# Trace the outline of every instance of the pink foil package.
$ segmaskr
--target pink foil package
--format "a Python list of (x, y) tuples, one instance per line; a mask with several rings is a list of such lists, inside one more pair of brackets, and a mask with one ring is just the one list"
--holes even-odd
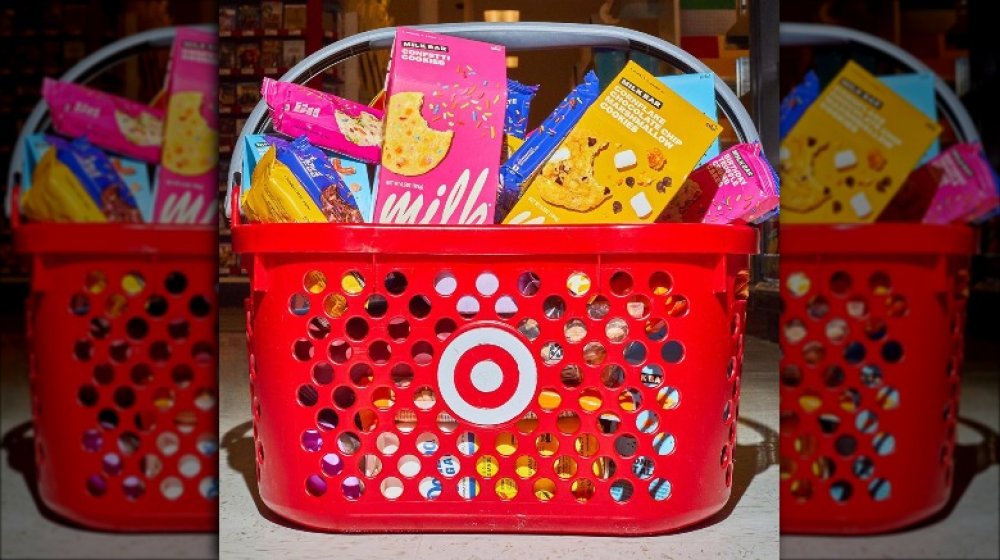
[(398, 27), (394, 40), (387, 80), (384, 134), (374, 213), (374, 222), (404, 224), (492, 224), (494, 219), (507, 98), (506, 59), (504, 46)]
[(163, 138), (164, 111), (134, 101), (75, 84), (46, 78), (43, 83), (43, 96), (48, 105), (54, 128), (58, 133), (72, 138), (85, 137), (94, 145), (122, 155), (150, 163), (159, 163)]
[(276, 131), (291, 137), (306, 136), (311, 143), (352, 158), (372, 163), (379, 163), (382, 141), (382, 125), (383, 111), (300, 85), (264, 78), (261, 93), (268, 107)]
[(161, 164), (157, 176), (153, 209), (155, 223), (211, 224), (217, 222), (218, 174), (217, 168), (218, 160), (217, 88), (218, 78), (218, 35), (193, 28), (179, 28), (173, 42), (167, 86), (168, 96), (164, 127), (164, 137)]
[(935, 189), (928, 209), (923, 218), (923, 223), (942, 224), (959, 223), (975, 220), (981, 216), (990, 212), (1000, 203), (992, 171), (982, 155), (981, 147), (977, 144), (963, 143), (954, 145), (912, 173), (908, 181), (918, 184), (926, 184)]
[(759, 144), (738, 144), (726, 150), (692, 172), (679, 192), (656, 221), (722, 224), (759, 222), (773, 215), (779, 205), (779, 190), (776, 175), (764, 157)]

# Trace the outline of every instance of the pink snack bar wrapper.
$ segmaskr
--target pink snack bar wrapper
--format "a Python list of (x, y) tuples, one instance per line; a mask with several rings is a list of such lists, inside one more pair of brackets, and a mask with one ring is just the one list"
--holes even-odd
[(43, 82), (43, 96), (47, 103), (54, 127), (58, 133), (73, 138), (86, 137), (90, 143), (118, 154), (154, 164), (160, 161), (163, 133), (164, 111), (141, 103), (75, 84), (46, 78)]
[(349, 157), (371, 163), (379, 163), (382, 141), (382, 125), (383, 111), (297, 84), (264, 78), (261, 93), (268, 107), (276, 131), (295, 138), (305, 135), (311, 143)]
[(776, 175), (762, 154), (760, 144), (736, 144), (692, 172), (680, 191), (660, 216), (658, 222), (677, 222), (723, 224), (756, 222), (769, 216), (779, 205), (779, 193)]
[(154, 195), (153, 218), (155, 222), (166, 223), (207, 224), (217, 223), (218, 173), (218, 126), (217, 122), (218, 46), (218, 34), (191, 28), (179, 28), (173, 42), (167, 86), (168, 97), (164, 126), (163, 151)]
[(374, 222), (405, 224), (493, 224), (499, 180), (499, 164), (507, 100), (506, 59), (503, 46), (399, 27), (394, 40), (387, 79), (384, 139), (374, 212)]
[(960, 223), (971, 221), (993, 210), (1000, 202), (993, 173), (982, 155), (982, 148), (977, 144), (963, 143), (954, 145), (911, 174), (907, 182), (928, 183), (936, 187), (927, 212), (923, 218), (923, 223), (940, 224)]

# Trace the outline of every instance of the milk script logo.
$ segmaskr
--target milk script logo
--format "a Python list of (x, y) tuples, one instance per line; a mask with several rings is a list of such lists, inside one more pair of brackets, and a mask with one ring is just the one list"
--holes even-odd
[[(484, 202), (477, 206), (476, 202), (482, 191), (489, 172), (489, 168), (484, 168), (478, 176), (467, 194), (469, 180), (471, 176), (471, 170), (467, 169), (462, 172), (449, 193), (447, 184), (441, 184), (436, 191), (437, 198), (431, 201), (421, 216), (424, 203), (424, 195), (420, 194), (413, 198), (410, 190), (397, 197), (395, 192), (388, 197), (381, 211), (379, 223), (425, 224), (434, 223), (446, 224), (459, 208), (461, 201), (465, 201), (458, 216), (459, 224), (485, 224), (488, 214), (488, 205)], [(447, 194), (443, 208), (439, 200)]]

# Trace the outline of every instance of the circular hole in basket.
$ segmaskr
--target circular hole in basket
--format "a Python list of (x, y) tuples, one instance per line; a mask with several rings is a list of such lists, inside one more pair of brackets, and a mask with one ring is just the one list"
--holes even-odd
[(668, 331), (668, 326), (665, 320), (658, 318), (650, 318), (645, 324), (644, 328), (647, 338), (651, 341), (658, 342), (666, 338)]
[[(323, 306), (325, 314), (331, 318), (336, 319), (341, 317), (346, 313), (348, 306), (348, 301), (342, 294), (336, 293), (331, 293), (326, 296), (323, 301)], [(366, 310), (368, 307), (367, 302), (366, 304)]]
[(540, 335), (540, 328), (539, 324), (535, 319), (525, 318), (518, 323), (518, 331), (526, 338), (530, 341), (536, 340)]
[(516, 475), (523, 479), (529, 479), (537, 473), (537, 462), (532, 456), (524, 455), (519, 457), (515, 462), (514, 469)]
[(878, 428), (878, 417), (874, 412), (867, 410), (861, 410), (855, 418), (855, 426), (858, 431), (864, 434), (874, 434)]
[(591, 278), (584, 272), (577, 271), (570, 274), (566, 282), (566, 286), (571, 296), (580, 297), (586, 294), (591, 289)]
[(345, 329), (348, 338), (357, 341), (363, 340), (369, 334), (369, 325), (362, 317), (353, 317), (346, 322)]
[(848, 482), (840, 480), (833, 483), (830, 487), (830, 497), (836, 502), (844, 502), (850, 499), (853, 493), (853, 488)]
[(307, 429), (302, 432), (300, 440), (301, 440), (301, 445), (304, 450), (310, 452), (316, 452), (320, 450), (323, 444), (322, 436), (318, 430), (311, 429)]
[(840, 366), (834, 365), (829, 366), (823, 371), (822, 376), (824, 384), (829, 388), (835, 388), (839, 386), (843, 383), (845, 375), (843, 370)]
[(551, 295), (543, 301), (543, 312), (548, 319), (557, 320), (561, 318), (565, 314), (566, 306), (564, 299), (557, 295)]
[(394, 419), (394, 423), (396, 428), (400, 433), (405, 434), (411, 433), (415, 429), (417, 422), (417, 417), (415, 412), (409, 409), (402, 409), (396, 412)]
[(166, 277), (164, 281), (164, 286), (168, 293), (174, 295), (178, 295), (184, 292), (188, 285), (188, 279), (182, 272), (176, 271), (171, 271)]
[(869, 289), (877, 296), (884, 296), (890, 293), (892, 286), (891, 280), (888, 274), (882, 271), (876, 271), (869, 278)]
[(540, 356), (542, 359), (544, 364), (550, 366), (558, 364), (564, 356), (564, 349), (558, 342), (547, 342), (540, 348)]
[(104, 290), (107, 286), (107, 280), (106, 276), (102, 271), (94, 270), (86, 273), (84, 277), (84, 288), (92, 294), (98, 294)]
[(372, 403), (378, 410), (388, 410), (395, 404), (396, 398), (395, 392), (391, 388), (382, 386), (375, 389), (372, 393)]
[(128, 386), (120, 386), (114, 391), (113, 399), (116, 405), (120, 408), (125, 409), (130, 407), (135, 403), (136, 397), (134, 390)]
[(848, 300), (845, 306), (845, 310), (848, 316), (852, 318), (859, 319), (865, 318), (868, 314), (868, 305), (866, 300), (859, 296), (854, 296)]
[(179, 342), (187, 339), (190, 335), (190, 325), (188, 321), (184, 319), (174, 319), (169, 321), (167, 327), (168, 336), (172, 339)]
[(462, 455), (471, 456), (477, 453), (480, 447), (478, 438), (474, 432), (466, 432), (461, 434), (457, 440), (457, 449)]
[(333, 379), (334, 371), (332, 365), (326, 362), (317, 362), (312, 369), (312, 378), (314, 382), (321, 385), (325, 385), (331, 383)]
[(167, 361), (170, 359), (172, 352), (168, 343), (164, 341), (154, 341), (149, 348), (149, 357), (153, 362), (162, 363)]
[(676, 438), (671, 434), (665, 432), (656, 434), (653, 439), (652, 444), (653, 449), (658, 455), (663, 456), (673, 453), (676, 447)]
[(396, 434), (392, 432), (384, 432), (379, 434), (376, 440), (376, 446), (379, 452), (386, 456), (390, 456), (394, 454), (399, 450), (400, 440)]
[(331, 331), (330, 321), (326, 318), (317, 316), (310, 320), (307, 326), (307, 332), (309, 337), (315, 340), (321, 340), (327, 337)]
[(348, 361), (351, 357), (353, 352), (351, 347), (346, 340), (338, 339), (332, 342), (329, 347), (329, 354), (330, 360), (336, 364), (342, 364)]
[(610, 389), (615, 389), (620, 387), (624, 383), (625, 373), (624, 368), (616, 364), (612, 364), (604, 367), (601, 372), (601, 380), (604, 385)]
[(891, 494), (891, 484), (887, 479), (881, 478), (876, 478), (869, 483), (867, 489), (869, 494), (873, 500), (877, 502), (887, 500)]
[(313, 474), (307, 477), (305, 483), (305, 488), (307, 493), (312, 496), (319, 497), (325, 494), (327, 490), (327, 483), (318, 475)]
[(634, 286), (634, 281), (631, 275), (625, 271), (616, 271), (610, 278), (610, 290), (613, 295), (623, 297), (631, 293)]
[[(388, 311), (388, 300), (383, 296), (379, 294), (372, 294), (366, 299), (364, 306), (365, 311), (370, 317), (375, 319), (383, 317)], [(346, 311), (346, 299), (344, 299), (345, 306), (344, 308)]]
[(128, 456), (133, 454), (140, 448), (140, 439), (138, 435), (132, 432), (125, 432), (120, 434), (117, 440), (118, 449), (123, 455)]
[(874, 460), (864, 456), (858, 456), (852, 463), (852, 473), (858, 478), (863, 480), (869, 478), (874, 474), (875, 468)]
[(298, 316), (303, 316), (309, 312), (311, 304), (307, 295), (302, 293), (294, 293), (289, 300), (289, 309), (292, 314)]
[(562, 401), (562, 397), (556, 389), (552, 388), (544, 388), (538, 393), (537, 402), (540, 408), (545, 411), (550, 412), (558, 408)]
[(592, 472), (598, 480), (607, 480), (614, 476), (617, 470), (617, 466), (612, 458), (603, 456), (596, 459), (592, 465)]
[(421, 295), (415, 295), (409, 302), (408, 308), (412, 316), (418, 319), (422, 319), (428, 316), (431, 311), (431, 301), (428, 297)]
[(131, 271), (123, 276), (121, 280), (121, 287), (127, 296), (132, 297), (142, 292), (146, 284), (145, 280), (139, 272), (135, 271)]
[(830, 277), (830, 290), (835, 296), (842, 297), (846, 297), (852, 287), (853, 282), (851, 276), (847, 273), (843, 271), (837, 271)]
[(796, 387), (800, 385), (802, 381), (802, 373), (799, 367), (793, 364), (785, 365), (781, 370), (780, 375), (781, 383), (789, 387)]
[(397, 469), (400, 475), (407, 478), (413, 478), (421, 471), (421, 465), (420, 460), (415, 456), (410, 454), (401, 456), (397, 464)]
[(201, 295), (195, 295), (189, 302), (189, 312), (194, 316), (200, 318), (206, 317), (211, 311), (211, 305), (208, 299)]
[(817, 419), (820, 429), (825, 434), (831, 434), (837, 431), (841, 422), (840, 418), (834, 414), (829, 413), (819, 414)]
[(539, 422), (538, 416), (533, 411), (529, 411), (520, 419), (516, 423), (516, 428), (520, 433), (527, 434), (531, 433), (537, 429)]
[(192, 478), (198, 475), (201, 470), (201, 464), (199, 459), (194, 455), (189, 454), (181, 457), (178, 463), (178, 471), (184, 478)]
[(365, 280), (362, 274), (354, 269), (344, 274), (341, 279), (341, 288), (346, 294), (354, 296), (359, 294), (365, 289)]
[(592, 434), (584, 434), (577, 437), (574, 441), (574, 448), (581, 457), (588, 458), (594, 456), (599, 450), (600, 445), (596, 436)]
[(881, 352), (882, 358), (889, 363), (895, 363), (900, 361), (903, 356), (903, 347), (898, 341), (891, 340), (882, 345)]
[[(111, 318), (115, 318), (123, 314), (128, 309), (128, 303), (124, 295), (116, 293), (110, 295), (106, 301), (105, 308), (106, 315)], [(163, 300), (163, 307), (162, 312), (165, 313), (165, 300)]]
[(440, 446), (440, 442), (436, 434), (429, 432), (424, 432), (418, 436), (415, 443), (417, 451), (424, 456), (432, 456), (437, 452)]
[(499, 471), (499, 463), (498, 459), (490, 455), (482, 455), (476, 461), (476, 471), (481, 476), (488, 479), (494, 477)]
[(661, 350), (661, 357), (668, 363), (674, 364), (680, 362), (684, 359), (685, 349), (681, 342), (673, 340), (665, 343)]
[(436, 396), (432, 388), (428, 386), (424, 386), (417, 389), (414, 393), (414, 405), (421, 410), (430, 410), (436, 403)]
[(296, 394), (297, 401), (301, 406), (311, 407), (316, 405), (318, 401), (318, 390), (313, 385), (303, 384), (298, 387)]
[(876, 317), (870, 317), (866, 320), (864, 329), (866, 336), (869, 340), (876, 341), (880, 340), (887, 335), (888, 328), (886, 323), (883, 319)]
[(438, 339), (443, 341), (453, 334), (457, 328), (457, 324), (454, 320), (447, 318), (442, 318), (435, 325), (435, 333)]
[(314, 347), (311, 341), (305, 338), (301, 338), (294, 341), (292, 348), (292, 354), (295, 359), (299, 361), (308, 361), (312, 359), (314, 355)]
[(528, 271), (521, 274), (518, 279), (518, 289), (522, 296), (529, 297), (535, 295), (540, 289), (541, 285), (541, 281), (539, 276), (533, 272)]
[[(635, 476), (641, 480), (647, 480), (651, 478), (654, 473), (655, 467), (655, 462), (652, 458), (644, 456), (639, 456), (632, 462), (632, 471)], [(725, 462), (726, 456), (726, 448), (724, 445), (723, 452), (723, 463)]]
[(446, 478), (452, 478), (458, 474), (461, 466), (458, 458), (453, 455), (444, 455), (437, 460), (437, 472)]
[(406, 363), (399, 363), (392, 368), (391, 373), (391, 378), (394, 384), (398, 388), (408, 388), (413, 381), (414, 375), (413, 369)]
[[(140, 317), (132, 317), (126, 324), (126, 333), (129, 338), (137, 341), (145, 338), (149, 331), (149, 326), (147, 322)], [(100, 330), (102, 334), (96, 338), (103, 338), (110, 329), (110, 324), (102, 318), (98, 319), (94, 319), (94, 321), (103, 320), (107, 325), (107, 329), (101, 328)], [(95, 334), (92, 320), (92, 324), (91, 335)]]
[[(417, 341), (411, 349), (411, 355), (415, 363), (419, 366), (424, 366), (428, 365), (433, 361), (434, 355), (434, 348), (428, 341)], [(373, 360), (377, 363), (383, 363), (389, 359), (387, 355), (384, 360), (380, 362), (376, 356), (373, 356)], [(387, 350), (389, 346), (386, 344)]]
[(327, 431), (335, 429), (339, 423), (339, 418), (335, 411), (329, 408), (322, 408), (317, 415), (317, 426), (320, 430)]
[(121, 473), (123, 465), (121, 457), (115, 453), (106, 453), (102, 459), (102, 467), (105, 472), (106, 473), (111, 476), (116, 476)]
[(338, 408), (345, 409), (350, 408), (356, 402), (356, 395), (353, 389), (347, 386), (338, 386), (333, 393), (333, 402)]
[(596, 321), (603, 320), (610, 312), (610, 303), (608, 299), (601, 295), (593, 295), (588, 302), (587, 309), (588, 317)]
[(567, 365), (561, 370), (560, 377), (562, 383), (565, 387), (570, 388), (578, 387), (582, 382), (582, 371), (580, 367), (574, 364)]
[(881, 368), (874, 364), (864, 364), (860, 370), (860, 378), (863, 385), (870, 388), (876, 388), (882, 385), (883, 381), (883, 376)]
[(792, 296), (797, 298), (803, 296), (811, 290), (811, 279), (804, 272), (794, 272), (789, 274), (785, 281), (786, 288)]
[(84, 431), (81, 441), (83, 449), (89, 452), (96, 452), (103, 446), (103, 436), (96, 429), (89, 429)]
[(571, 484), (570, 491), (573, 496), (578, 502), (585, 503), (589, 501), (593, 497), (596, 492), (596, 488), (592, 481), (585, 479), (577, 479)]
[(516, 301), (511, 296), (503, 295), (497, 299), (494, 306), (496, 314), (502, 319), (511, 319), (518, 311), (518, 307)]
[(909, 310), (907, 301), (904, 296), (898, 294), (894, 294), (886, 297), (886, 312), (889, 317), (898, 318), (907, 315)]
[(595, 388), (587, 388), (582, 391), (578, 400), (579, 405), (584, 411), (593, 412), (599, 409), (603, 402), (601, 392)]
[[(627, 344), (624, 349), (623, 354), (625, 361), (631, 365), (636, 366), (640, 365), (645, 362), (647, 355), (647, 350), (644, 344), (638, 341), (632, 341)], [(675, 341), (667, 342), (667, 345), (674, 344), (680, 345)], [(664, 359), (671, 363), (677, 363), (675, 362), (671, 362), (665, 355)], [(667, 350), (666, 344), (663, 349), (664, 354)]]
[(179, 431), (183, 434), (189, 434), (194, 431), (197, 421), (197, 414), (193, 411), (188, 410), (177, 413), (174, 419), (174, 424), (178, 431)]
[(182, 481), (179, 478), (170, 476), (172, 477), (167, 477), (160, 483), (159, 488), (163, 497), (170, 501), (175, 501), (183, 494), (184, 488)]
[(604, 363), (607, 357), (607, 350), (603, 344), (595, 341), (586, 344), (583, 349), (583, 358), (585, 363), (589, 366), (596, 367)]
[(611, 484), (609, 491), (613, 500), (618, 503), (625, 503), (629, 501), (634, 493), (634, 489), (632, 483), (626, 480), (617, 480)]
[(849, 331), (847, 323), (842, 319), (837, 318), (829, 321), (826, 326), (825, 331), (826, 336), (831, 343), (838, 344), (844, 341)]
[(807, 457), (813, 454), (816, 450), (817, 445), (815, 437), (809, 434), (799, 434), (793, 441), (793, 448), (801, 457)]
[[(74, 354), (75, 358), (81, 361), (88, 361), (92, 358), (94, 350), (93, 344), (90, 340), (84, 339), (79, 339), (74, 345)], [(114, 361), (124, 361), (124, 359)]]
[(838, 454), (845, 457), (849, 457), (855, 453), (858, 445), (857, 440), (854, 436), (847, 434), (843, 434), (836, 439), (834, 443), (834, 447)]
[[(113, 381), (114, 377), (114, 368), (109, 364), (103, 363), (95, 366), (93, 372), (94, 379), (98, 384), (107, 385)], [(132, 369), (142, 366), (148, 371), (147, 383), (152, 376), (152, 372), (148, 367), (143, 364), (139, 364)]]
[(136, 412), (133, 421), (137, 430), (144, 433), (152, 431), (156, 426), (156, 412), (151, 410), (141, 410), (143, 411)]
[(783, 334), (786, 342), (793, 344), (797, 344), (803, 340), (808, 332), (804, 322), (798, 319), (792, 319), (785, 324), (783, 328)]
[(651, 309), (651, 302), (648, 297), (642, 294), (638, 294), (631, 296), (626, 304), (626, 310), (629, 316), (638, 320), (643, 320), (648, 317)]
[(612, 434), (618, 431), (621, 424), (621, 419), (617, 414), (610, 412), (603, 412), (596, 418), (596, 423), (598, 431), (603, 434)]
[(826, 349), (823, 344), (815, 341), (812, 341), (805, 344), (802, 351), (803, 359), (806, 365), (814, 367), (824, 360), (826, 355)]
[(828, 314), (830, 309), (829, 301), (823, 295), (816, 295), (809, 299), (807, 306), (807, 314), (813, 319), (819, 320)]
[(434, 284), (435, 292), (442, 297), (447, 297), (452, 295), (457, 289), (457, 280), (453, 273), (449, 271), (442, 271), (435, 277)]
[(118, 414), (112, 409), (106, 408), (99, 411), (98, 416), (98, 422), (101, 427), (107, 430), (112, 430), (118, 426), (119, 420)]
[(574, 344), (581, 342), (587, 336), (587, 328), (585, 323), (579, 319), (571, 319), (565, 324), (563, 330), (567, 343)]
[[(92, 338), (100, 340), (106, 338), (111, 329), (111, 324), (109, 320), (103, 317), (96, 317), (91, 319), (89, 331)], [(144, 337), (148, 330), (148, 326), (144, 321), (142, 326), (144, 326), (146, 331), (141, 331), (141, 334), (139, 338)], [(128, 325), (125, 332), (129, 332)]]
[(649, 283), (650, 290), (654, 296), (658, 296), (667, 295), (673, 287), (673, 282), (672, 278), (668, 273), (661, 271), (657, 271), (650, 276)]
[(83, 293), (77, 293), (70, 297), (69, 309), (72, 314), (79, 316), (83, 316), (89, 313), (90, 309), (90, 301), (87, 295)]
[(885, 432), (880, 432), (873, 438), (872, 443), (874, 449), (877, 455), (882, 456), (886, 456), (892, 454), (895, 449), (895, 439), (893, 435)]
[(559, 432), (567, 435), (572, 434), (579, 430), (581, 423), (579, 416), (574, 412), (569, 410), (560, 411), (556, 421), (556, 426)]
[(531, 490), (535, 493), (535, 496), (539, 501), (546, 502), (550, 500), (556, 496), (556, 483), (546, 478), (539, 478), (535, 483)]
[(382, 462), (380, 458), (372, 454), (365, 454), (360, 457), (358, 461), (358, 468), (360, 473), (367, 478), (373, 478), (379, 474), (382, 470)]
[(172, 456), (179, 450), (180, 440), (178, 436), (172, 432), (162, 432), (157, 436), (156, 443), (157, 449), (165, 456)]
[(864, 359), (866, 354), (866, 350), (863, 344), (857, 341), (848, 343), (843, 352), (844, 360), (848, 363), (854, 365), (860, 364)]
[(665, 312), (669, 317), (678, 318), (686, 316), (689, 311), (689, 304), (687, 298), (682, 295), (670, 295), (665, 298), (664, 302), (665, 308)]
[(659, 418), (656, 413), (649, 410), (642, 410), (636, 417), (635, 423), (637, 428), (640, 432), (650, 434), (656, 432), (659, 427)]
[(887, 386), (880, 388), (876, 395), (876, 402), (885, 410), (891, 410), (897, 408), (899, 405), (899, 391), (892, 387)]
[(515, 435), (509, 432), (503, 432), (498, 434), (495, 441), (495, 449), (501, 456), (508, 457), (512, 455), (516, 452), (518, 445), (518, 441)]
[(564, 480), (572, 478), (577, 473), (577, 463), (571, 456), (563, 455), (556, 458), (553, 463), (553, 469), (557, 477)]
[(439, 498), (442, 492), (442, 486), (440, 480), (434, 477), (424, 477), (418, 484), (418, 492), (424, 499), (430, 501)]
[(383, 496), (388, 500), (394, 500), (399, 498), (403, 494), (404, 488), (403, 482), (399, 478), (393, 477), (387, 477), (380, 483), (380, 490)]
[(386, 291), (393, 295), (400, 295), (405, 292), (408, 285), (408, 280), (405, 275), (405, 274), (400, 271), (392, 271), (385, 276), (384, 283)]
[(499, 288), (499, 280), (496, 275), (491, 272), (483, 272), (477, 276), (475, 283), (476, 288), (479, 294), (485, 297), (489, 297), (496, 293)]
[(629, 331), (628, 325), (624, 319), (618, 318), (614, 318), (609, 320), (605, 327), (605, 335), (611, 343), (620, 343), (624, 341), (628, 335)]
[(136, 500), (144, 494), (145, 490), (145, 484), (137, 476), (128, 476), (123, 480), (122, 485), (123, 493), (128, 500)]
[(861, 401), (861, 396), (857, 389), (851, 388), (846, 388), (841, 394), (838, 399), (841, 409), (847, 412), (852, 413), (856, 411)]
[(516, 481), (511, 478), (500, 478), (495, 485), (495, 490), (496, 494), (501, 500), (506, 501), (514, 499), (518, 492), (518, 487)]
[(78, 401), (81, 405), (89, 407), (95, 406), (98, 401), (99, 395), (96, 387), (92, 385), (83, 385), (78, 390), (78, 396), (77, 394)]

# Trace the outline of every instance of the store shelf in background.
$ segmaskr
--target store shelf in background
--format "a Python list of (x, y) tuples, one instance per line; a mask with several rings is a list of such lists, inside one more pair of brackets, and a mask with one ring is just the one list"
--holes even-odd
[(305, 29), (259, 29), (247, 29), (225, 30), (220, 29), (219, 34), (219, 38), (300, 38), (304, 37)]

